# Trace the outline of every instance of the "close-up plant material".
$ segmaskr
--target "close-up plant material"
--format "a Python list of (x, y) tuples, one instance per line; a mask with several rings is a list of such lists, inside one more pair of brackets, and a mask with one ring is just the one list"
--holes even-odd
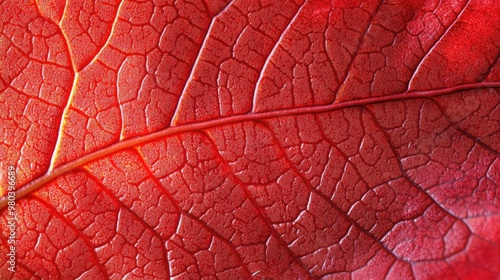
[(500, 4), (493, 0), (268, 1), (264, 0), (1, 0), (0, 13), (0, 279), (460, 279), (500, 279)]

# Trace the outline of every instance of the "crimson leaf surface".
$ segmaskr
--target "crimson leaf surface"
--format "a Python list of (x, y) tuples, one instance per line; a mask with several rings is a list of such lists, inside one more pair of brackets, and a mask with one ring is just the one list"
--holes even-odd
[[(7, 0), (0, 2), (0, 146), (1, 194), (0, 279), (7, 279), (353, 279), (494, 279), (500, 274), (500, 158), (500, 8), (494, 0), (392, 1), (304, 1), (98, 0)], [(9, 272), (8, 175), (9, 166), (16, 168), (16, 273)]]

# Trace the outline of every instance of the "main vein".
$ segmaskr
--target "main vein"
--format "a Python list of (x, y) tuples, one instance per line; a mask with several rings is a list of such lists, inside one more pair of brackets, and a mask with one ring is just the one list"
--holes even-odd
[[(230, 116), (222, 118), (187, 124), (176, 126), (172, 126), (150, 134), (139, 136), (118, 142), (109, 146), (90, 153), (50, 170), (45, 174), (20, 188), (16, 192), (16, 197), (20, 198), (34, 191), (54, 179), (62, 175), (88, 163), (95, 160), (136, 145), (145, 144), (152, 141), (176, 134), (205, 129), (229, 124), (238, 122), (267, 119), (285, 116), (319, 113), (342, 109), (344, 108), (364, 105), (415, 98), (431, 97), (448, 94), (458, 91), (485, 88), (495, 88), (500, 87), (500, 82), (480, 82), (476, 83), (463, 84), (446, 88), (421, 91), (408, 91), (391, 95), (346, 101), (327, 105), (320, 105), (288, 109), (284, 109), (267, 112), (261, 112)], [(0, 199), (0, 210), (6, 207), (8, 201), (6, 195)]]

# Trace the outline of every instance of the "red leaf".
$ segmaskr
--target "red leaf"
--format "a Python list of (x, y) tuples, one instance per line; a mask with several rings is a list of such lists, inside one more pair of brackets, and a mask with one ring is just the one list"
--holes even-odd
[[(353, 279), (433, 279), (440, 278), (495, 279), (500, 273), (500, 200), (500, 70), (499, 61), (500, 11), (494, 1), (233, 1), (107, 1), (73, 0), (65, 2), (51, 0), (27, 1), (6, 0), (0, 4), (0, 66), (1, 196), (0, 279), (195, 279), (200, 278)], [(17, 189), (13, 205), (11, 188), (14, 183)]]

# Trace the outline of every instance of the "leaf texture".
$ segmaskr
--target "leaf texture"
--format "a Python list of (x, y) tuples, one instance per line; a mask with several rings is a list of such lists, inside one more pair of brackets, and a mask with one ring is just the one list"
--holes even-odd
[[(174, 1), (6, 0), (0, 3), (0, 164), (2, 188), (0, 192), (0, 279), (465, 279), (497, 279), (500, 274), (500, 64), (500, 8), (493, 0), (447, 1), (204, 1), (192, 0)], [(9, 272), (8, 254), (7, 167), (16, 167), (17, 193), (16, 273)]]

